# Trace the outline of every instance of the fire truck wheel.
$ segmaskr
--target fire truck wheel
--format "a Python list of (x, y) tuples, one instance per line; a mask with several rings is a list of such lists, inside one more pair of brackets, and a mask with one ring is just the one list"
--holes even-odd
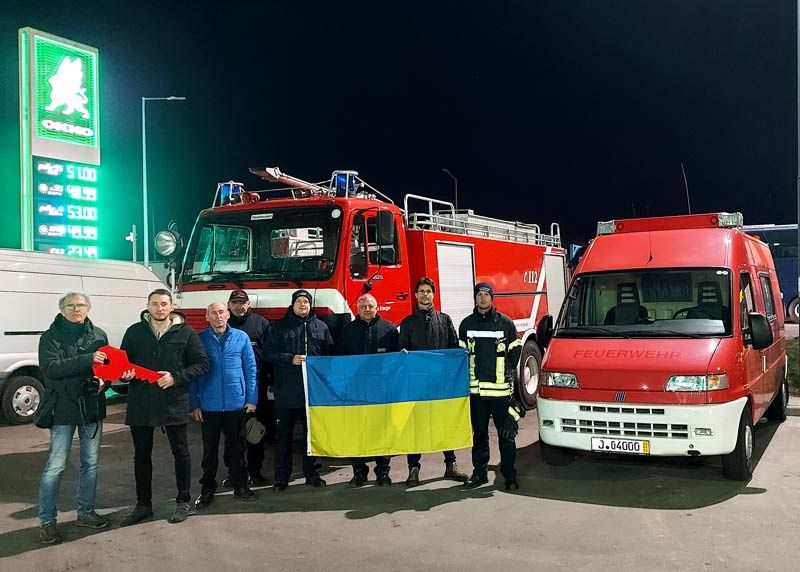
[(572, 463), (574, 459), (574, 454), (568, 449), (561, 447), (550, 445), (543, 442), (540, 437), (539, 442), (540, 452), (542, 457), (547, 464), (553, 466), (566, 466)]
[(750, 406), (746, 405), (743, 410), (740, 420), (736, 445), (733, 451), (726, 455), (722, 455), (723, 474), (727, 479), (742, 481), (748, 481), (752, 476), (753, 466), (754, 436), (752, 418)]
[(788, 388), (788, 380), (784, 380), (780, 387), (778, 392), (766, 412), (767, 418), (773, 421), (781, 422), (785, 421), (787, 416)]
[(542, 354), (536, 343), (531, 338), (524, 344), (521, 355), (519, 371), (517, 376), (516, 391), (518, 400), (522, 403), (526, 410), (530, 410), (536, 407), (536, 395), (538, 388), (541, 372)]

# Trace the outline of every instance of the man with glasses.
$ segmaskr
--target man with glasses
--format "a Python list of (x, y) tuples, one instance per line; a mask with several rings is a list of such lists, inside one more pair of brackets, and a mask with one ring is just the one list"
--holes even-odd
[[(431, 278), (423, 277), (416, 282), (415, 295), (417, 302), (417, 307), (415, 311), (401, 322), (399, 342), (401, 349), (409, 351), (459, 348), (459, 341), (452, 320), (449, 315), (438, 311), (434, 308), (435, 284)], [(454, 451), (444, 451), (445, 470), (444, 478), (460, 482), (466, 482), (468, 476), (459, 470)], [(409, 471), (406, 485), (410, 487), (419, 485), (420, 460), (421, 454), (413, 454), (407, 456)]]
[(97, 468), (103, 421), (106, 415), (105, 383), (93, 377), (93, 363), (103, 363), (107, 356), (98, 349), (108, 343), (105, 332), (92, 324), (88, 316), (91, 308), (90, 296), (79, 292), (68, 292), (59, 301), (59, 312), (49, 329), (42, 334), (39, 344), (39, 363), (45, 378), (46, 392), (41, 405), (42, 413), (52, 410), (50, 421), (50, 442), (47, 463), (42, 476), (39, 493), (40, 541), (44, 544), (58, 543), (62, 539), (56, 527), (57, 503), (62, 476), (68, 461), (73, 437), (77, 428), (80, 444), (80, 467), (76, 500), (78, 517), (75, 526), (99, 529), (107, 527), (110, 521), (95, 512)]

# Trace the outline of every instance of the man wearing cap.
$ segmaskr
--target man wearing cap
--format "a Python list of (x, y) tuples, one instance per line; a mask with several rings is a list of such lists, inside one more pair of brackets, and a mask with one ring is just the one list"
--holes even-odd
[[(333, 350), (333, 341), (327, 325), (316, 317), (311, 310), (312, 296), (307, 290), (299, 289), (292, 294), (291, 305), (282, 319), (272, 324), (267, 335), (263, 353), (264, 359), (274, 365), (274, 389), (278, 436), (275, 455), (275, 480), (273, 484), (273, 492), (285, 492), (292, 474), (292, 440), (295, 423), (300, 422), (303, 428), (303, 442), (307, 440), (307, 425), (302, 367), (307, 355), (330, 355)], [(314, 457), (303, 454), (303, 472), (308, 486), (320, 487), (326, 484), (319, 474), (321, 466)]]
[[(267, 429), (261, 438), (254, 442), (248, 436), (247, 447), (247, 470), (252, 486), (263, 486), (268, 483), (261, 473), (264, 455), (264, 443), (275, 439), (275, 418), (273, 402), (268, 399), (268, 386), (272, 385), (272, 365), (263, 361), (262, 356), (264, 343), (269, 327), (269, 321), (263, 316), (252, 311), (249, 297), (246, 291), (241, 289), (236, 289), (231, 292), (228, 303), (228, 308), (230, 315), (228, 323), (230, 327), (244, 331), (249, 338), (256, 358), (258, 389), (258, 401), (254, 415), (255, 419)], [(232, 480), (228, 478), (222, 481), (223, 486), (232, 486)], [(226, 457), (226, 467), (228, 462)]]
[[(509, 317), (497, 311), (493, 303), (494, 291), (490, 284), (482, 282), (474, 286), (475, 307), (472, 313), (461, 322), (459, 329), (460, 344), (469, 352), (470, 405), (473, 434), (473, 446), (472, 450), (473, 474), (465, 483), (465, 488), (475, 488), (488, 482), (487, 469), (490, 455), (488, 427), (491, 416), (497, 429), (501, 460), (501, 471), (505, 479), (506, 489), (514, 490), (519, 488), (515, 469), (516, 447), (514, 439), (516, 423), (520, 411), (512, 397), (512, 387), (513, 371), (519, 361), (522, 345), (513, 322)], [(506, 426), (510, 423), (514, 426), (511, 430)]]
[(249, 489), (244, 461), (244, 445), (242, 437), (242, 427), (245, 413), (255, 412), (257, 397), (256, 362), (249, 339), (244, 332), (228, 326), (228, 311), (224, 302), (214, 302), (207, 307), (206, 318), (210, 325), (198, 335), (208, 356), (210, 368), (207, 372), (189, 382), (189, 400), (192, 419), (201, 423), (203, 446), (201, 493), (195, 502), (195, 508), (202, 509), (213, 503), (217, 485), (216, 477), (218, 464), (220, 434), (225, 435), (225, 457), (228, 462), (235, 498), (245, 501), (255, 500), (255, 494)]

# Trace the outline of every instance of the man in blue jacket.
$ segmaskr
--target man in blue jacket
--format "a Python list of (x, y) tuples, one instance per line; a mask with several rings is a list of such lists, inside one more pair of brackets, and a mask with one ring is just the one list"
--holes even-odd
[(198, 335), (208, 356), (210, 366), (208, 372), (190, 382), (189, 397), (191, 414), (194, 420), (201, 423), (203, 446), (201, 493), (195, 502), (195, 508), (200, 509), (208, 507), (213, 501), (218, 484), (216, 478), (218, 466), (219, 444), (221, 432), (225, 437), (225, 457), (228, 461), (235, 498), (245, 501), (255, 500), (255, 493), (248, 488), (244, 456), (245, 450), (242, 429), (245, 413), (255, 412), (257, 399), (256, 362), (249, 338), (245, 332), (228, 326), (229, 315), (227, 307), (223, 302), (215, 302), (207, 307), (206, 318), (210, 325)]

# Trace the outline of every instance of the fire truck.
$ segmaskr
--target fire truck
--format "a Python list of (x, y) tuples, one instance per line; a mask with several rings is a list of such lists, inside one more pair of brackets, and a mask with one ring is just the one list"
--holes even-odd
[[(559, 225), (553, 222), (548, 235), (537, 226), (476, 215), (472, 210), (458, 210), (449, 202), (412, 194), (404, 196), (403, 208), (359, 177), (356, 171), (335, 171), (329, 180), (315, 184), (284, 174), (277, 168), (249, 169), (266, 181), (282, 184), (282, 188), (253, 192), (234, 182), (219, 183), (212, 207), (200, 212), (180, 265), (176, 263), (176, 302), (190, 325), (199, 330), (207, 326), (203, 312), (210, 302), (227, 300), (230, 290), (243, 287), (248, 292), (253, 310), (274, 321), (285, 315), (293, 291), (302, 287), (312, 292), (314, 312), (328, 324), (334, 336), (357, 313), (357, 298), (368, 292), (376, 298), (381, 316), (397, 324), (415, 308), (414, 286), (419, 277), (430, 276), (437, 285), (435, 307), (451, 316), (456, 326), (474, 309), (473, 285), (480, 280), (493, 284), (497, 309), (513, 318), (524, 346), (517, 378), (517, 390), (526, 407), (534, 407), (542, 354), (533, 334), (539, 317), (557, 312), (564, 297), (565, 250), (561, 246)], [(163, 231), (155, 239), (160, 255), (178, 255), (175, 234)]]

